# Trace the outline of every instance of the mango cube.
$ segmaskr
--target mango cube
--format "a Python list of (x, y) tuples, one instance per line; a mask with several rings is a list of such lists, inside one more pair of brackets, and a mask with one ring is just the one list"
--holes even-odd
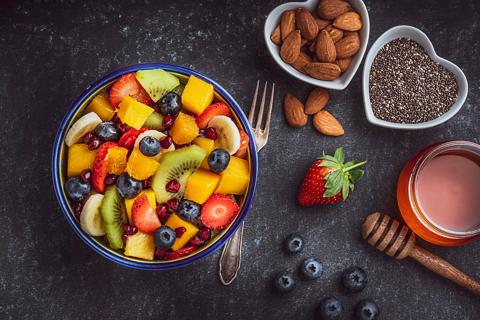
[(109, 149), (108, 150), (106, 158), (107, 164), (107, 173), (112, 174), (119, 175), (125, 171), (127, 164), (127, 159), (128, 149), (116, 146)]
[(155, 194), (153, 190), (154, 189), (145, 189), (140, 192), (135, 198), (129, 199), (125, 198), (124, 203), (125, 201), (125, 208), (126, 206), (128, 220), (131, 225), (133, 225), (133, 223), (131, 219), (131, 211), (134, 201), (139, 197), (145, 194), (152, 208), (156, 209), (156, 201)]
[(95, 112), (102, 120), (103, 121), (108, 121), (112, 119), (115, 113), (114, 109), (111, 105), (105, 94), (101, 93), (94, 97), (94, 98), (90, 103), (86, 109), (87, 112)]
[(183, 107), (187, 110), (198, 115), (202, 113), (205, 109), (208, 106), (212, 103), (214, 95), (214, 87), (210, 84), (192, 75), (191, 75), (185, 87), (181, 98)]
[(191, 116), (184, 113), (180, 112), (175, 120), (171, 130), (171, 136), (173, 140), (176, 144), (187, 144), (193, 141), (199, 134), (199, 129), (195, 121), (195, 118)]
[(208, 163), (208, 157), (210, 153), (214, 150), (215, 144), (215, 140), (210, 139), (203, 137), (198, 137), (192, 142), (202, 148), (206, 152), (206, 156), (202, 163), (200, 167), (203, 169), (210, 170)]
[(220, 176), (210, 171), (199, 169), (190, 176), (187, 182), (184, 197), (189, 200), (202, 204), (207, 201), (209, 197), (213, 194), (220, 180)]
[(147, 260), (153, 260), (154, 258), (155, 246), (153, 236), (139, 231), (136, 234), (128, 236), (126, 242), (125, 251), (125, 255), (128, 256), (142, 259)]
[(183, 247), (198, 233), (199, 229), (193, 224), (180, 218), (179, 216), (173, 213), (168, 219), (165, 225), (173, 229), (174, 230), (179, 227), (185, 227), (186, 231), (181, 237), (177, 237), (171, 249), (175, 251)]
[(220, 173), (221, 178), (218, 186), (214, 193), (242, 195), (244, 194), (249, 183), (250, 178), (249, 169), (249, 165), (248, 161), (234, 156), (232, 156), (229, 163), (227, 167), (224, 171)]
[(81, 174), (83, 170), (91, 169), (95, 158), (97, 154), (97, 150), (89, 150), (87, 144), (73, 144), (68, 148), (67, 169), (67, 176), (76, 176)]
[(120, 118), (122, 122), (135, 129), (140, 130), (148, 117), (154, 112), (154, 109), (140, 102), (129, 96), (125, 96), (119, 106), (117, 112), (118, 117)]
[(129, 157), (126, 169), (128, 174), (135, 179), (140, 180), (144, 180), (155, 174), (159, 166), (158, 162), (152, 158), (143, 155), (139, 149), (134, 149)]

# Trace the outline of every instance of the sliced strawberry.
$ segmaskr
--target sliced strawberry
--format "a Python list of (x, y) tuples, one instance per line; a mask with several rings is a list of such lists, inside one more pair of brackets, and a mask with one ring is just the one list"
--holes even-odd
[(110, 148), (119, 145), (115, 142), (107, 142), (102, 144), (99, 148), (93, 164), (91, 182), (94, 189), (99, 193), (104, 193), (106, 188), (105, 179), (107, 175), (107, 162), (105, 159)]
[(246, 132), (242, 130), (239, 130), (241, 139), (240, 146), (240, 147), (236, 153), (235, 154), (236, 157), (242, 158), (246, 159), (247, 158), (249, 142), (249, 138)]
[(132, 207), (131, 212), (132, 221), (135, 227), (139, 230), (146, 233), (152, 233), (161, 226), (161, 224), (154, 208), (153, 208), (148, 200), (147, 195), (143, 194), (135, 200)]
[(151, 102), (151, 100), (147, 93), (136, 79), (134, 72), (124, 75), (117, 80), (112, 86), (109, 93), (109, 100), (112, 106), (116, 108), (121, 102), (125, 96), (130, 96), (142, 103), (149, 105)]
[(239, 207), (237, 203), (230, 197), (224, 194), (214, 194), (205, 202), (202, 208), (201, 213), (201, 220), (204, 225), (209, 228), (215, 230), (219, 230), (224, 228), (230, 224), (239, 212)]
[(137, 137), (147, 129), (143, 128), (139, 129), (141, 130), (137, 130), (133, 128), (131, 128), (123, 134), (120, 138), (118, 142), (118, 145), (122, 147), (125, 147), (128, 140), (132, 140), (132, 136), (133, 137), (135, 141)]
[(176, 251), (172, 251), (167, 253), (163, 259), (166, 260), (171, 260), (186, 256), (194, 252), (197, 248), (196, 246), (190, 245), (192, 246), (187, 246), (180, 249)]
[(207, 127), (208, 123), (214, 116), (223, 115), (227, 116), (231, 116), (231, 111), (229, 107), (224, 104), (220, 102), (213, 104), (209, 106), (196, 118), (196, 122), (197, 126), (201, 129), (205, 129)]

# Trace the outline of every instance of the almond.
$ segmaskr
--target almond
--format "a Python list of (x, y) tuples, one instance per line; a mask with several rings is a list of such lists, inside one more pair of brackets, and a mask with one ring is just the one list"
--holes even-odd
[(354, 36), (359, 37), (359, 33), (356, 31), (344, 31), (343, 34), (344, 37), (350, 36)]
[(335, 45), (332, 39), (327, 31), (322, 30), (319, 35), (316, 41), (315, 52), (316, 56), (320, 62), (334, 62), (336, 59), (336, 52)]
[(311, 63), (307, 63), (304, 67), (304, 71), (311, 76), (316, 79), (329, 81), (338, 78), (341, 73), (340, 68), (336, 64), (330, 63), (313, 62)]
[(310, 115), (316, 114), (316, 113), (320, 111), (325, 107), (329, 100), (329, 93), (326, 89), (316, 87), (318, 88), (315, 88), (310, 92), (305, 105), (305, 114)]
[(300, 30), (301, 34), (303, 38), (309, 40), (313, 40), (317, 36), (319, 29), (316, 21), (312, 14), (306, 9), (301, 8), (296, 10), (295, 19), (296, 26), (298, 30)]
[(312, 60), (306, 53), (302, 52), (300, 52), (300, 54), (298, 58), (290, 65), (298, 71), (302, 73), (306, 73), (304, 69), (304, 66), (308, 63), (312, 62)]
[(308, 40), (303, 38), (301, 38), (301, 47), (304, 47), (308, 42)]
[(288, 10), (284, 12), (283, 11), (281, 18), (280, 24), (281, 34), (282, 41), (286, 39), (289, 34), (295, 30), (295, 11), (293, 10)]
[(337, 0), (321, 0), (318, 5), (317, 10), (317, 14), (322, 18), (328, 20), (332, 20), (346, 12), (351, 11), (352, 9), (349, 3), (345, 1)]
[(313, 116), (313, 124), (316, 130), (325, 135), (330, 136), (340, 136), (344, 134), (344, 130), (340, 122), (331, 114), (327, 111), (324, 110), (317, 113)]
[(352, 61), (352, 59), (351, 57), (347, 57), (349, 58), (337, 59), (335, 62), (340, 68), (342, 72), (345, 72), (349, 67)]
[(334, 19), (333, 26), (334, 26), (340, 29), (348, 31), (357, 31), (361, 29), (362, 27), (362, 22), (361, 18), (359, 14), (355, 12), (347, 12), (343, 14)]
[(345, 32), (330, 25), (325, 28), (325, 29), (329, 34), (333, 41), (335, 43), (344, 37), (344, 33)]
[(280, 26), (281, 25), (277, 25), (271, 35), (271, 37), (270, 37), (272, 42), (277, 45), (281, 45), (282, 41)]
[(330, 25), (330, 21), (317, 18), (315, 19), (319, 29), (319, 31), (323, 29), (329, 25)]
[(304, 111), (304, 106), (296, 97), (289, 93), (287, 93), (284, 99), (284, 111), (286, 120), (290, 126), (299, 128), (305, 126), (307, 123), (308, 118)]
[(293, 63), (298, 57), (300, 53), (301, 45), (301, 38), (300, 33), (298, 30), (294, 30), (296, 31), (291, 32), (289, 36), (285, 39), (280, 49), (280, 55), (283, 61), (289, 64)]
[(337, 59), (347, 58), (352, 56), (356, 54), (359, 50), (361, 45), (359, 37), (354, 35), (350, 35), (352, 36), (345, 37), (337, 42), (335, 44), (337, 55)]

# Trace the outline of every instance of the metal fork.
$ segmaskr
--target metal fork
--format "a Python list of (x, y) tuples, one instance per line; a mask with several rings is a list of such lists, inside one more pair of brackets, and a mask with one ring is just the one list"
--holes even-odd
[[(241, 253), (244, 223), (243, 221), (235, 233), (224, 246), (219, 262), (219, 275), (221, 283), (226, 286), (232, 283), (237, 276), (241, 262)], [(252, 129), (254, 136), (258, 152), (265, 146), (268, 140), (273, 102), (275, 86), (274, 82), (272, 86), (269, 104), (269, 108), (267, 112), (267, 117), (264, 126), (262, 130), (262, 122), (265, 109), (265, 105), (268, 82), (265, 82), (262, 98), (259, 109), (255, 128)], [(251, 126), (253, 127), (255, 115), (259, 85), (259, 79), (257, 82), (256, 87), (249, 114), (248, 120)]]

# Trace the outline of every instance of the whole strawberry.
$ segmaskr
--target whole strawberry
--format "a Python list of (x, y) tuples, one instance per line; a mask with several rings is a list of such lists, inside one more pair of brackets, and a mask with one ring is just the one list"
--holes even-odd
[(298, 203), (302, 206), (311, 206), (319, 204), (330, 204), (339, 202), (347, 199), (350, 191), (353, 191), (354, 185), (363, 175), (364, 171), (356, 168), (366, 163), (366, 161), (358, 163), (351, 161), (344, 163), (345, 150), (341, 147), (336, 149), (334, 156), (324, 155), (312, 164), (303, 180), (297, 197)]

